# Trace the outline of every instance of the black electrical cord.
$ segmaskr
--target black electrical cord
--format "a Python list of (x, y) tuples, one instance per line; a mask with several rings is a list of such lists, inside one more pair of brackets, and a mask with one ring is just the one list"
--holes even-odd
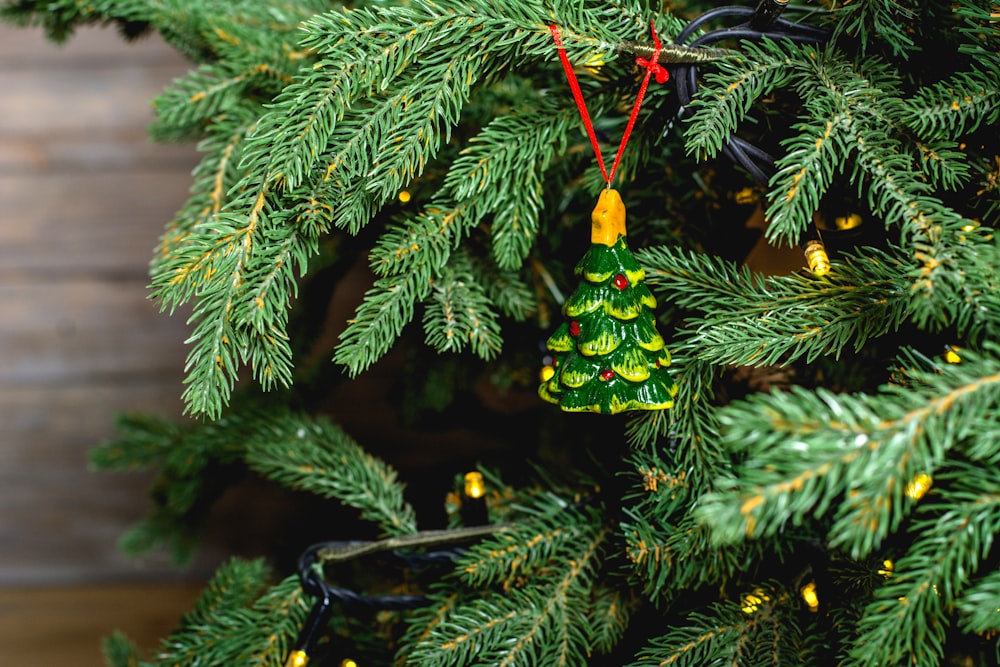
[[(732, 6), (720, 7), (709, 11), (692, 20), (680, 31), (675, 39), (675, 44), (701, 47), (725, 40), (740, 39), (749, 40), (782, 39), (805, 44), (823, 43), (829, 39), (830, 32), (817, 27), (784, 19), (779, 16), (786, 8), (787, 2), (782, 3), (777, 0), (762, 0), (756, 8)], [(774, 170), (775, 159), (765, 151), (743, 139), (732, 136), (721, 149), (723, 155), (743, 168), (761, 185), (766, 186)], [(698, 89), (697, 74), (698, 63), (684, 63), (673, 67), (673, 73), (680, 105), (676, 118), (683, 118)], [(744, 19), (739, 24), (710, 31), (699, 36), (690, 43), (686, 44), (699, 28), (714, 20), (731, 18)]]

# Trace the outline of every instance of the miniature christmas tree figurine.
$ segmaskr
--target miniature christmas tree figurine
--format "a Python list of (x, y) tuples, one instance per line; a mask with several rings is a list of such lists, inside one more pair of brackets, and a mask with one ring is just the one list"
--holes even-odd
[(592, 245), (574, 271), (582, 278), (581, 284), (562, 308), (567, 319), (546, 342), (553, 355), (552, 365), (543, 368), (539, 394), (545, 400), (559, 404), (565, 411), (587, 411), (610, 414), (631, 410), (650, 410), (671, 408), (678, 389), (666, 369), (670, 362), (670, 356), (657, 329), (653, 312), (657, 302), (644, 282), (645, 272), (627, 247), (624, 205), (617, 190), (607, 189), (602, 192), (592, 215)]

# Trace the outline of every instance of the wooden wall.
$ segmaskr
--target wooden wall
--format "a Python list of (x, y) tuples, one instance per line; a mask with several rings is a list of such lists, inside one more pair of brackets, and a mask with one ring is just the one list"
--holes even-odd
[(156, 577), (171, 571), (162, 558), (135, 562), (120, 554), (115, 543), (126, 526), (145, 512), (146, 478), (138, 475), (100, 474), (86, 470), (88, 450), (112, 433), (113, 414), (122, 409), (178, 415), (186, 329), (182, 319), (163, 316), (147, 298), (147, 263), (160, 231), (186, 197), (197, 156), (192, 146), (152, 145), (145, 132), (152, 115), (149, 102), (166, 83), (186, 70), (183, 59), (157, 38), (126, 45), (112, 29), (86, 29), (61, 47), (45, 40), (41, 31), (0, 26), (0, 586), (86, 582)]

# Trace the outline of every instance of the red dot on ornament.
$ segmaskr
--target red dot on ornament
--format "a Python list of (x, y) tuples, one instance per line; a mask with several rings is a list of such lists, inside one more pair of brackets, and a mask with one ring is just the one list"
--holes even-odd
[(626, 276), (622, 274), (618, 274), (613, 278), (613, 283), (616, 288), (620, 290), (624, 290), (629, 284), (628, 280)]
[(580, 326), (579, 322), (574, 320), (569, 323), (569, 332), (571, 336), (576, 337), (580, 335)]
[(600, 372), (600, 377), (604, 380), (608, 380), (612, 379), (615, 375), (614, 371), (610, 369), (606, 369)]

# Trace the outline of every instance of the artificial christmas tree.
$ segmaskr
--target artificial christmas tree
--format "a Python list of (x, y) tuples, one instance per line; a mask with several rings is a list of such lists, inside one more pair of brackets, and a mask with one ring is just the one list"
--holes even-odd
[[(775, 0), (734, 8), (689, 0), (673, 3), (468, 0), (323, 2), (156, 0), (7, 0), (3, 14), (66, 38), (80, 22), (115, 22), (130, 36), (155, 29), (198, 65), (156, 100), (158, 139), (199, 141), (206, 157), (194, 175), (193, 195), (168, 225), (152, 264), (153, 293), (165, 309), (194, 303), (186, 401), (195, 420), (180, 425), (138, 416), (123, 420), (119, 439), (97, 450), (94, 461), (106, 468), (158, 466), (154, 513), (132, 536), (132, 547), (189, 546), (219, 486), (218, 469), (244, 468), (280, 485), (346, 503), (378, 531), (360, 546), (335, 542), (309, 551), (298, 569), (238, 559), (221, 569), (199, 604), (155, 655), (144, 659), (119, 635), (106, 644), (111, 665), (349, 664), (467, 665), (984, 664), (997, 660), (1000, 594), (995, 538), (1000, 530), (1000, 446), (996, 437), (1000, 374), (997, 218), (1000, 208), (1000, 23), (989, 1), (930, 2), (875, 0), (795, 6)], [(392, 367), (418, 429), (433, 412), (509, 444), (485, 471), (491, 528), (473, 535), (461, 530), (461, 496), (440, 491), (449, 515), (428, 535), (392, 467), (372, 456), (330, 418), (357, 377), (392, 350), (404, 349), (405, 362)], [(649, 313), (639, 271), (660, 305), (655, 328), (646, 315), (634, 342), (673, 350), (674, 407), (615, 417), (566, 414), (543, 403), (510, 413), (518, 390), (534, 392), (540, 341), (548, 336), (554, 311), (577, 300), (613, 303), (618, 289)], [(601, 190), (551, 34), (555, 23), (594, 114), (597, 136), (619, 136), (653, 53), (651, 20), (673, 83), (651, 87), (614, 185), (641, 215), (637, 269), (618, 254), (607, 277), (605, 246), (580, 265), (600, 277), (566, 302), (569, 268), (583, 253), (572, 232)], [(814, 273), (766, 276), (739, 265), (757, 238), (743, 223), (757, 207), (766, 219), (764, 242), (809, 245)], [(372, 285), (333, 345), (322, 325), (330, 294), (359, 256), (367, 256)], [(370, 567), (368, 559), (395, 545), (393, 570)], [(571, 362), (562, 333), (554, 337), (556, 358)]]

